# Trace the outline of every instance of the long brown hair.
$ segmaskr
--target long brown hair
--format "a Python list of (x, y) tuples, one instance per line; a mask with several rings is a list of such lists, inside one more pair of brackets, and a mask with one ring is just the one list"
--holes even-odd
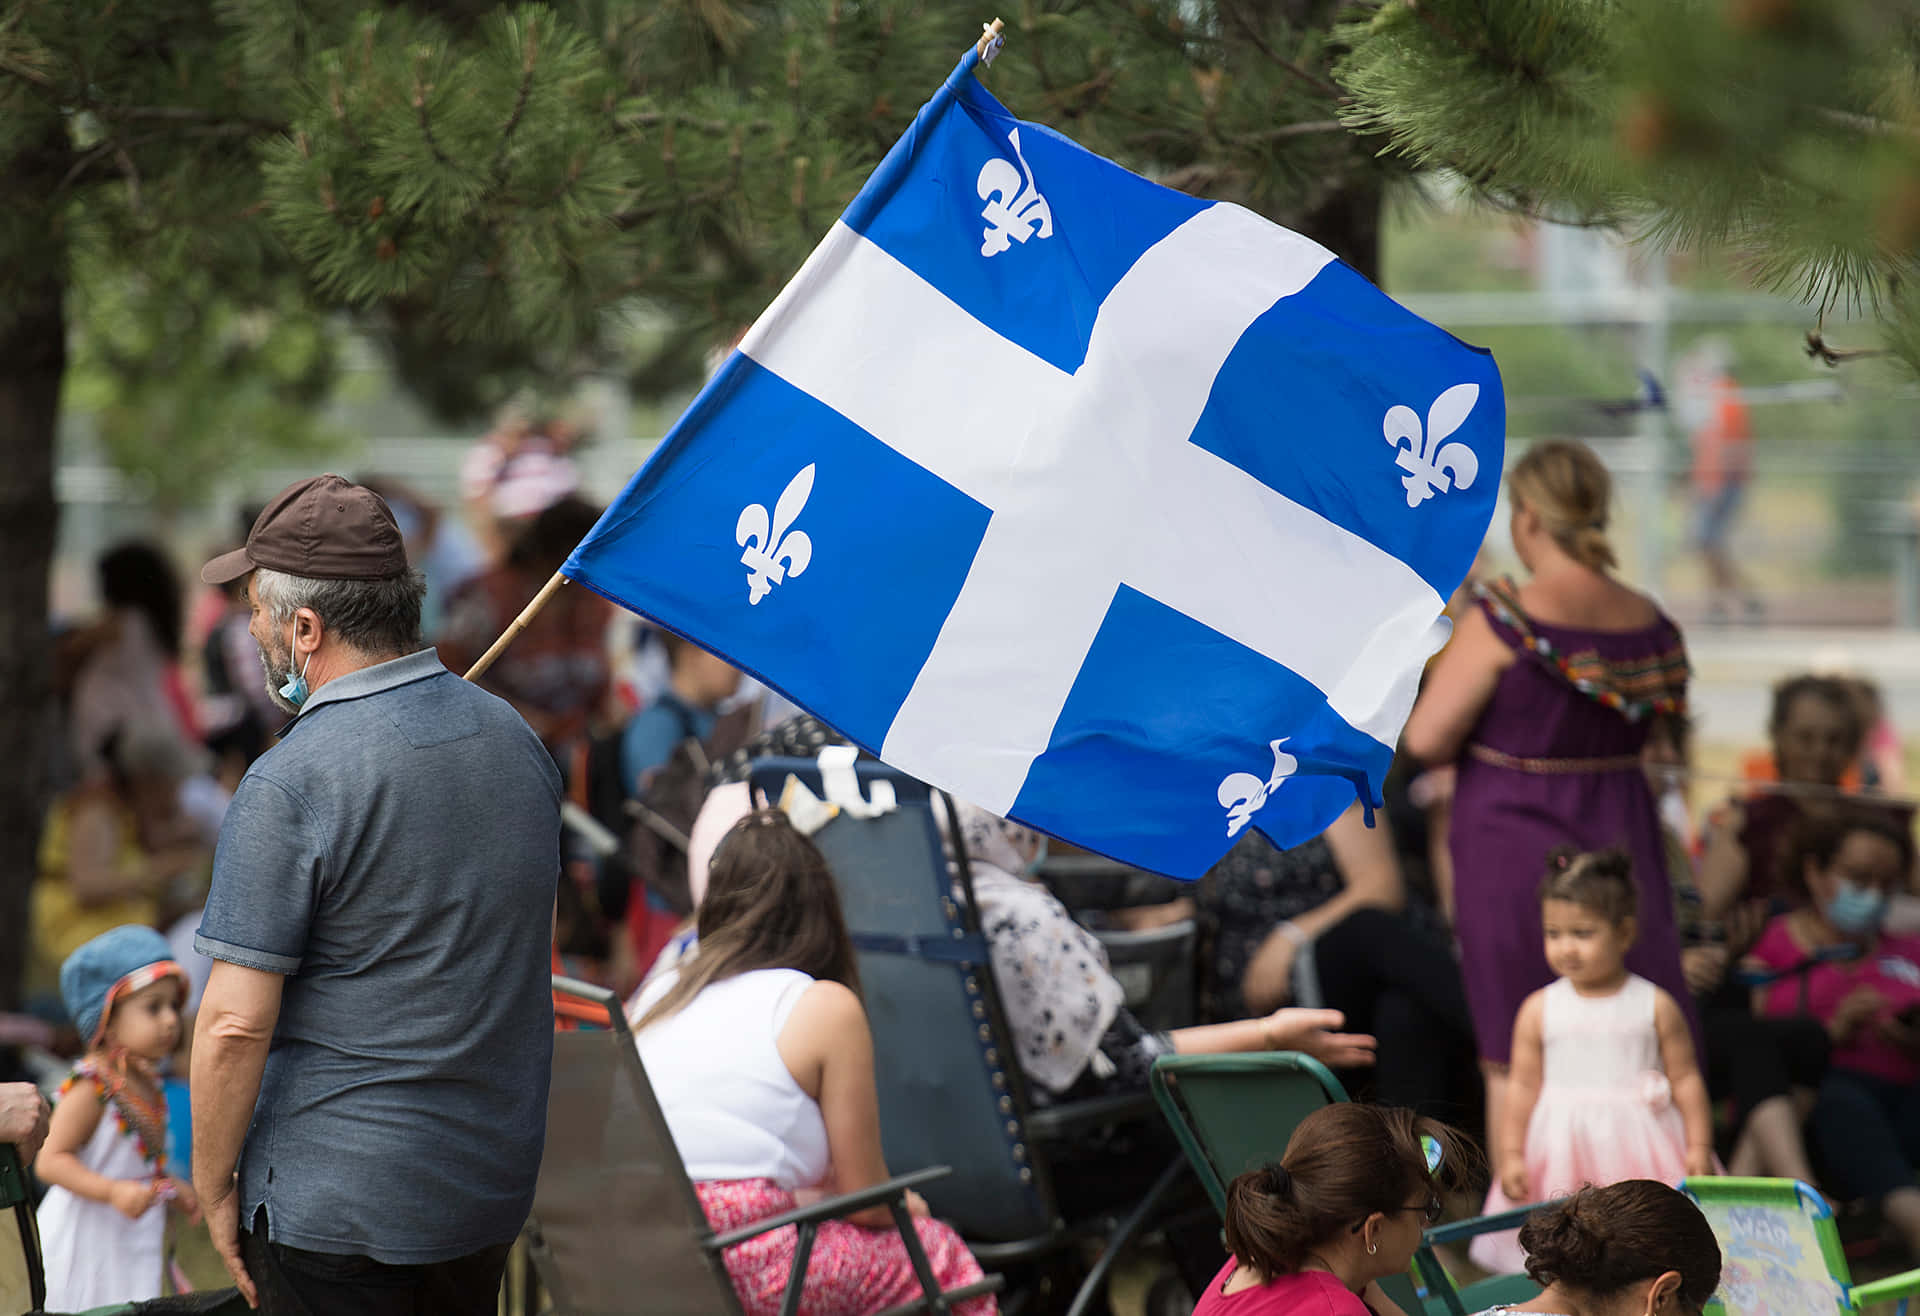
[(749, 814), (730, 829), (714, 851), (707, 888), (697, 916), (697, 948), (691, 960), (681, 966), (676, 984), (635, 1023), (635, 1032), (676, 1013), (708, 985), (743, 973), (766, 968), (794, 968), (816, 979), (834, 981), (860, 993), (857, 959), (829, 868), (814, 843), (794, 829), (784, 813), (769, 808)]
[(1627, 1180), (1604, 1187), (1584, 1189), (1557, 1206), (1536, 1211), (1520, 1229), (1519, 1241), (1526, 1254), (1526, 1273), (1543, 1287), (1556, 1284), (1579, 1295), (1604, 1299), (1628, 1287), (1674, 1270), (1682, 1279), (1676, 1296), (1683, 1313), (1699, 1313), (1718, 1285), (1723, 1261), (1720, 1249), (1706, 1218), (1686, 1196), (1665, 1184), (1649, 1180)]
[(1576, 561), (1596, 571), (1608, 571), (1617, 561), (1607, 534), (1611, 488), (1610, 474), (1590, 448), (1574, 440), (1549, 440), (1533, 444), (1506, 477), (1511, 496), (1536, 513), (1555, 542)]
[[(1225, 1240), (1236, 1260), (1269, 1278), (1298, 1271), (1312, 1252), (1377, 1212), (1398, 1212), (1417, 1188), (1435, 1191), (1462, 1183), (1480, 1155), (1458, 1131), (1404, 1108), (1341, 1102), (1314, 1111), (1298, 1124), (1280, 1160), (1237, 1176), (1228, 1187), (1225, 1215)], [(1440, 1150), (1439, 1170), (1430, 1172), (1422, 1136), (1434, 1139)]]

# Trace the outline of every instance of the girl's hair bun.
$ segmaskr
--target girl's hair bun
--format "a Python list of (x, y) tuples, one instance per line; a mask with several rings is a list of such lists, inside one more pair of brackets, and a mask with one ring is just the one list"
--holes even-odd
[(1558, 1207), (1535, 1212), (1521, 1228), (1520, 1242), (1527, 1255), (1526, 1269), (1529, 1276), (1544, 1287), (1558, 1280), (1564, 1280), (1583, 1290), (1591, 1291), (1584, 1278), (1604, 1273), (1607, 1247), (1603, 1221), (1589, 1223), (1581, 1209), (1581, 1199), (1577, 1196)]
[(1676, 1295), (1682, 1312), (1699, 1313), (1719, 1284), (1722, 1260), (1719, 1246), (1703, 1215), (1689, 1198), (1665, 1184), (1650, 1180), (1627, 1180), (1601, 1188), (1585, 1188), (1558, 1206), (1536, 1211), (1520, 1229), (1519, 1240), (1527, 1255), (1526, 1274), (1544, 1287), (1555, 1283), (1603, 1299), (1671, 1271), (1682, 1278)]

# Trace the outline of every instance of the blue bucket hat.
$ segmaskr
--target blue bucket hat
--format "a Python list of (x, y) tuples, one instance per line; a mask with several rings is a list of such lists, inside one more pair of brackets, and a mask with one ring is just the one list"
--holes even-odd
[(149, 927), (123, 924), (84, 943), (68, 956), (60, 969), (60, 990), (67, 1012), (89, 1049), (100, 1042), (113, 1002), (162, 978), (175, 977), (185, 995), (185, 975), (165, 937)]

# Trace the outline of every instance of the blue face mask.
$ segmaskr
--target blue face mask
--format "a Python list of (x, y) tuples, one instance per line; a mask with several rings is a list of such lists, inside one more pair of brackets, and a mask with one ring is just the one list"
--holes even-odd
[(1038, 848), (1032, 858), (1028, 860), (1023, 869), (1024, 876), (1031, 878), (1037, 878), (1048, 857), (1048, 838), (1043, 835), (1038, 838)]
[(297, 709), (301, 707), (309, 697), (310, 692), (305, 673), (310, 664), (312, 655), (310, 652), (299, 672), (288, 671), (286, 679), (279, 691), (280, 696)]
[(1880, 891), (1859, 886), (1847, 879), (1842, 878), (1833, 897), (1826, 904), (1822, 912), (1830, 923), (1841, 932), (1852, 935), (1873, 931), (1878, 927), (1886, 908), (1886, 896)]

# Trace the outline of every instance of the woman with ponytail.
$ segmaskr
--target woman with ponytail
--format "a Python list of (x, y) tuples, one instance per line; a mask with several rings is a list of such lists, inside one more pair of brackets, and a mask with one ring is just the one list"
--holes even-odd
[(1460, 1183), (1476, 1153), (1455, 1130), (1402, 1108), (1342, 1103), (1318, 1109), (1298, 1124), (1280, 1160), (1239, 1175), (1228, 1187), (1224, 1233), (1232, 1256), (1207, 1289), (1192, 1316), (1395, 1316), (1399, 1309), (1379, 1291), (1378, 1280), (1407, 1270), (1426, 1226), (1440, 1220), (1442, 1193)]
[(1722, 1260), (1719, 1247), (1705, 1217), (1685, 1195), (1655, 1180), (1635, 1179), (1581, 1191), (1561, 1204), (1534, 1213), (1520, 1231), (1528, 1275), (1544, 1288), (1533, 1301), (1489, 1309), (1488, 1316), (1698, 1316), (1719, 1283)]
[(1428, 766), (1458, 762), (1449, 836), (1462, 967), (1487, 1089), (1490, 1153), (1499, 1161), (1510, 1044), (1520, 1003), (1554, 979), (1543, 952), (1535, 888), (1549, 852), (1560, 845), (1593, 852), (1617, 845), (1628, 851), (1640, 887), (1635, 938), (1626, 966), (1673, 996), (1692, 1023), (1692, 1002), (1683, 976), (1659, 814), (1638, 758), (1657, 715), (1683, 714), (1689, 668), (1680, 632), (1652, 601), (1615, 578), (1607, 532), (1611, 484), (1606, 469), (1586, 446), (1571, 441), (1533, 444), (1507, 477), (1513, 545), (1529, 579), (1486, 586), (1431, 669), (1405, 729), (1403, 749)]

